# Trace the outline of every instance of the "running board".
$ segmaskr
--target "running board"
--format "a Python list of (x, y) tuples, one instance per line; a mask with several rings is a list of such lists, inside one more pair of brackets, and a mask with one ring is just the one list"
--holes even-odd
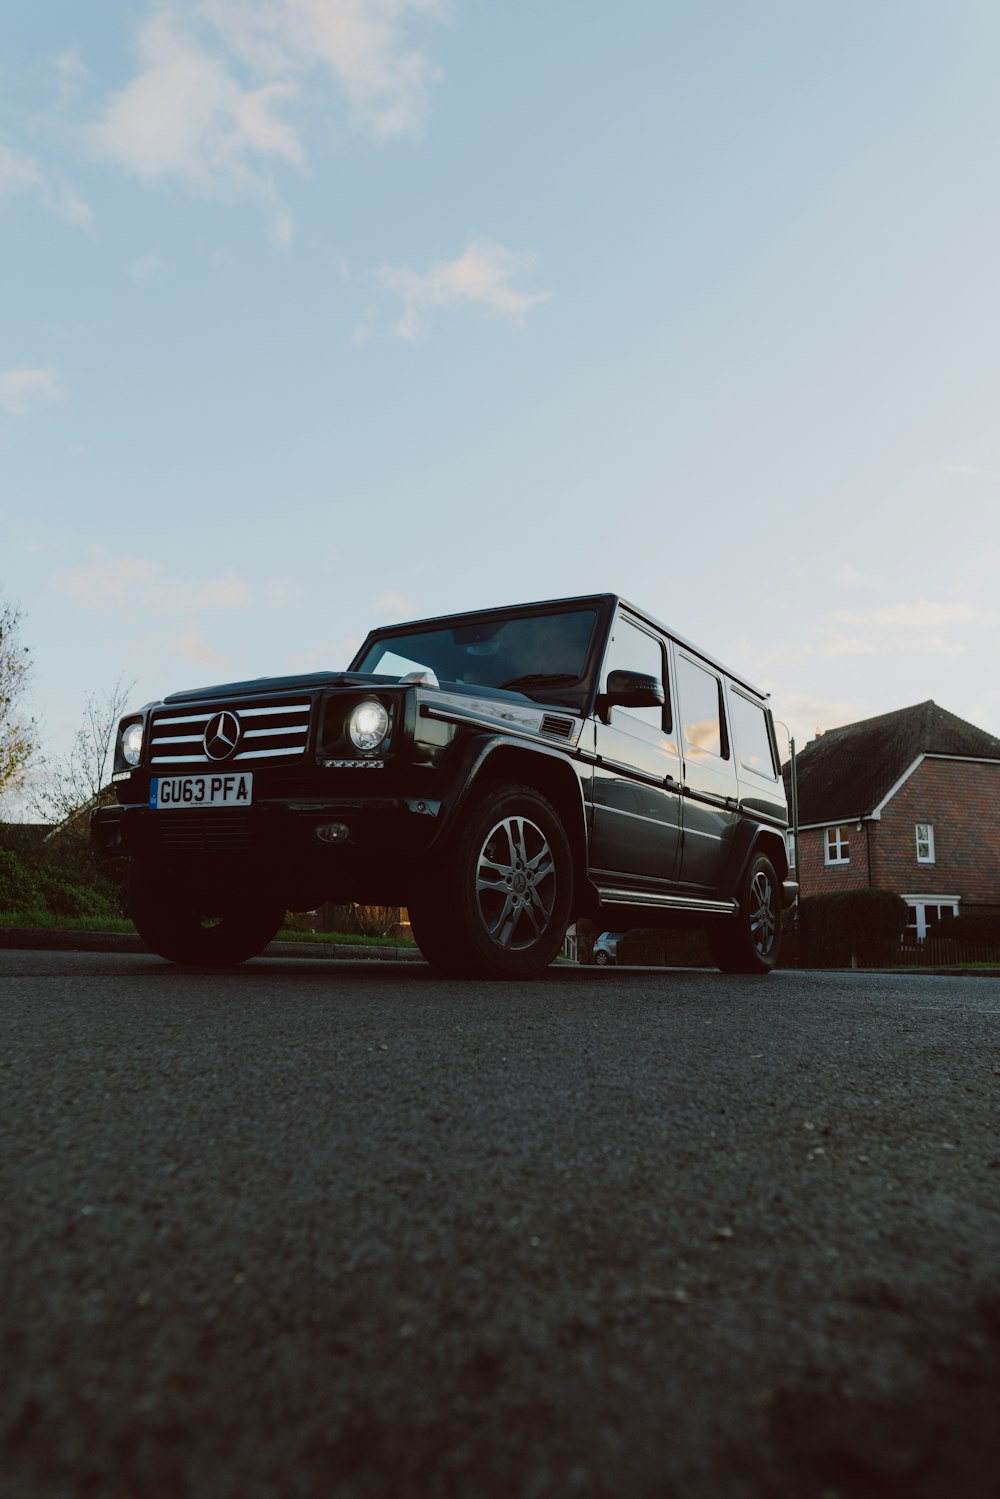
[(717, 915), (735, 915), (738, 910), (737, 900), (714, 900), (688, 896), (645, 892), (596, 886), (602, 904), (632, 906), (703, 913)]

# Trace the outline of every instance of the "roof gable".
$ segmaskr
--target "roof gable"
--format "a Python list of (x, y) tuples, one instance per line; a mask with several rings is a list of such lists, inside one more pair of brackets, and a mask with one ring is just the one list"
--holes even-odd
[[(1000, 740), (930, 701), (831, 730), (806, 745), (797, 758), (798, 818), (800, 826), (855, 820), (874, 811), (919, 756), (927, 754), (1000, 761)], [(790, 766), (784, 768), (786, 790), (790, 781)]]

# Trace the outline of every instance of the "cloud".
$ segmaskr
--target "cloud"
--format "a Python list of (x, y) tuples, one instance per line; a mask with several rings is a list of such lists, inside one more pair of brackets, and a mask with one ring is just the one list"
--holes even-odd
[(809, 638), (790, 643), (757, 659), (753, 668), (757, 672), (839, 657), (880, 655), (886, 657), (920, 656), (922, 657), (964, 655), (968, 650), (961, 633), (971, 627), (981, 632), (983, 628), (992, 628), (992, 617), (985, 609), (963, 603), (922, 600), (883, 605), (867, 611), (838, 610), (809, 626)]
[(234, 577), (226, 577), (195, 584), (166, 579), (161, 565), (136, 557), (115, 557), (100, 552), (90, 560), (53, 575), (51, 583), (81, 607), (102, 612), (113, 609), (140, 611), (147, 614), (189, 613), (210, 608), (239, 608), (251, 603), (251, 593), (246, 584)]
[(131, 263), (128, 268), (129, 276), (136, 284), (143, 285), (160, 279), (164, 271), (164, 265), (162, 260), (156, 252), (148, 252)]
[(880, 579), (872, 575), (863, 573), (850, 565), (844, 564), (836, 569), (833, 580), (836, 584), (848, 587), (874, 587), (880, 585)]
[(981, 469), (979, 465), (973, 462), (967, 462), (963, 463), (955, 463), (943, 465), (944, 472), (954, 476), (969, 477), (973, 477), (977, 476), (981, 473)]
[(397, 592), (387, 592), (373, 601), (372, 608), (382, 618), (404, 619), (412, 617), (414, 613), (414, 607), (404, 594)]
[(86, 140), (93, 154), (146, 181), (172, 177), (202, 196), (248, 195), (269, 211), (279, 241), (288, 242), (287, 217), (261, 164), (275, 159), (300, 166), (305, 156), (295, 131), (281, 116), (280, 110), (295, 91), (292, 83), (273, 81), (246, 89), (233, 76), (224, 59), (209, 54), (169, 7), (155, 12), (140, 29), (136, 42), (141, 70), (125, 88), (111, 96), (100, 119), (86, 131)]
[(838, 623), (867, 625), (876, 627), (891, 626), (912, 629), (925, 629), (953, 623), (974, 623), (981, 618), (981, 612), (971, 605), (955, 603), (944, 603), (924, 600), (913, 603), (900, 603), (879, 607), (865, 613), (856, 613), (845, 610), (837, 611), (833, 617)]
[(36, 157), (0, 142), (0, 207), (17, 197), (26, 196), (35, 200), (45, 209), (69, 224), (82, 227), (90, 223), (93, 216), (91, 209), (61, 173), (48, 170)]
[(32, 368), (16, 368), (6, 371), (0, 371), (0, 409), (12, 415), (21, 415), (33, 408), (58, 399), (62, 392), (58, 377), (52, 370)]
[(828, 730), (861, 720), (885, 711), (884, 706), (859, 699), (825, 698), (817, 694), (792, 690), (776, 693), (772, 704), (778, 731), (780, 757), (783, 763), (789, 759), (789, 734), (795, 739), (797, 752), (801, 752), (809, 741)]
[(292, 76), (317, 65), (325, 67), (347, 98), (353, 124), (383, 138), (415, 133), (423, 126), (429, 90), (443, 75), (421, 50), (407, 47), (403, 35), (409, 18), (441, 18), (443, 8), (434, 0), (276, 0), (276, 4), (254, 0), (205, 0), (203, 8), (226, 47), (247, 66), (262, 76)]
[(429, 309), (453, 304), (479, 304), (521, 326), (529, 310), (550, 297), (548, 292), (531, 294), (515, 290), (509, 283), (516, 272), (530, 266), (530, 257), (517, 255), (492, 241), (476, 240), (455, 260), (434, 262), (423, 276), (407, 267), (382, 267), (377, 274), (382, 283), (401, 297), (404, 305), (403, 315), (394, 330), (400, 337), (415, 339), (423, 329)]
[(228, 667), (232, 658), (214, 651), (209, 647), (202, 634), (193, 629), (189, 629), (165, 642), (169, 648), (186, 660), (220, 671)]
[(352, 123), (379, 137), (403, 135), (420, 129), (430, 87), (441, 75), (422, 52), (405, 46), (404, 31), (408, 20), (439, 15), (435, 0), (185, 0), (167, 1), (152, 8), (136, 34), (137, 73), (125, 86), (111, 95), (84, 135), (92, 154), (147, 182), (173, 180), (201, 196), (228, 199), (239, 196), (256, 202), (269, 216), (275, 241), (287, 245), (294, 225), (275, 188), (273, 173), (279, 168), (305, 168), (307, 156), (298, 121), (316, 113), (317, 93), (304, 87), (316, 74), (347, 103)]
[(356, 653), (364, 637), (352, 633), (340, 638), (337, 642), (314, 646), (303, 652), (289, 655), (285, 659), (285, 669), (290, 672), (309, 672), (322, 670), (339, 671), (344, 670)]
[(77, 50), (74, 46), (62, 52), (52, 60), (59, 92), (59, 102), (61, 106), (67, 105), (75, 99), (84, 83), (88, 81), (90, 75)]

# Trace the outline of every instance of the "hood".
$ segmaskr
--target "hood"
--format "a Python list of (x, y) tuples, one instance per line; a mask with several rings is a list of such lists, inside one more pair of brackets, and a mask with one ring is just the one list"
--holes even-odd
[(198, 701), (210, 698), (214, 700), (229, 698), (314, 691), (321, 687), (361, 685), (382, 680), (363, 673), (319, 672), (276, 677), (265, 677), (202, 687), (175, 692), (165, 697), (164, 702), (170, 704)]

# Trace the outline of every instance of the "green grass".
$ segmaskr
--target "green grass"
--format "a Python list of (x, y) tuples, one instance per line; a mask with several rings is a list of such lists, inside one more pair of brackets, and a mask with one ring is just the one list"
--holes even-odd
[[(0, 929), (41, 931), (100, 932), (135, 934), (135, 927), (129, 919), (118, 917), (63, 917), (45, 910), (0, 911)], [(275, 940), (284, 941), (369, 946), (386, 946), (414, 949), (415, 944), (408, 938), (373, 937), (335, 932), (311, 932), (282, 927)]]
[(131, 921), (121, 917), (106, 917), (90, 916), (70, 917), (57, 915), (47, 911), (28, 910), (0, 912), (0, 928), (23, 930), (107, 932), (134, 934), (135, 929)]
[(946, 964), (921, 964), (896, 965), (891, 967), (875, 969), (860, 969), (856, 971), (875, 972), (889, 972), (900, 974), (908, 971), (926, 974), (939, 972), (944, 973), (954, 972), (960, 970), (974, 972), (1000, 972), (1000, 963), (985, 961), (957, 961)]
[(314, 932), (285, 928), (281, 928), (275, 940), (284, 941), (371, 946), (385, 946), (405, 948), (414, 948), (415, 944), (411, 939), (400, 937), (380, 937), (334, 932)]

